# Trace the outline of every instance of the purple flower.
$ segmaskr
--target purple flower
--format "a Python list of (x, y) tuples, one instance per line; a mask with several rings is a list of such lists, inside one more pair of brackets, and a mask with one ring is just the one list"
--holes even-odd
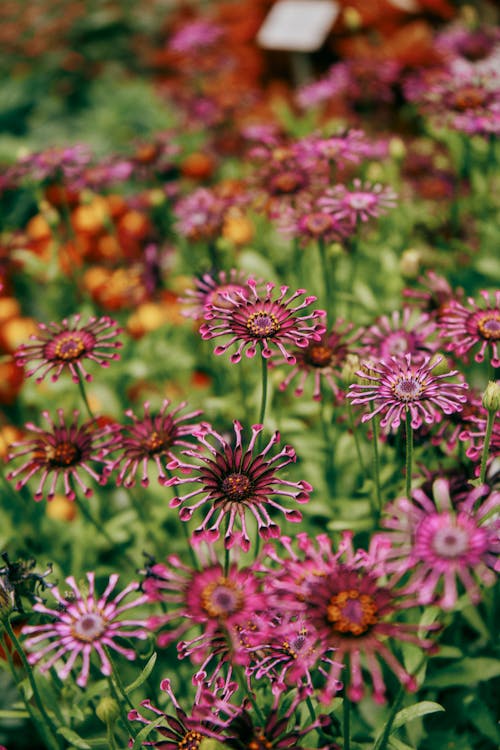
[(195, 280), (195, 290), (187, 289), (185, 298), (180, 299), (188, 308), (181, 313), (196, 320), (203, 319), (207, 305), (214, 304), (231, 308), (234, 303), (226, 298), (228, 294), (231, 298), (234, 293), (238, 293), (248, 297), (249, 293), (247, 286), (249, 277), (247, 273), (232, 268), (229, 272), (221, 271), (216, 274), (205, 273), (201, 278)]
[(456, 370), (434, 376), (432, 371), (443, 359), (438, 356), (432, 364), (427, 356), (418, 364), (413, 364), (411, 354), (399, 358), (391, 357), (385, 362), (378, 364), (370, 363), (369, 372), (358, 371), (357, 375), (365, 380), (365, 384), (352, 384), (347, 395), (354, 404), (373, 404), (373, 411), (362, 416), (362, 422), (366, 422), (380, 413), (384, 416), (380, 423), (382, 427), (398, 428), (401, 421), (405, 421), (408, 411), (411, 416), (411, 425), (413, 429), (419, 428), (423, 423), (432, 424), (442, 421), (441, 412), (448, 415), (461, 410), (467, 398), (464, 392), (469, 387), (464, 383), (445, 383), (444, 380), (457, 374)]
[(108, 677), (111, 673), (111, 665), (105, 650), (109, 648), (121, 654), (131, 661), (135, 658), (135, 652), (117, 643), (115, 638), (129, 638), (147, 639), (147, 634), (142, 620), (130, 619), (120, 619), (121, 613), (145, 603), (146, 597), (141, 596), (125, 604), (120, 603), (128, 594), (138, 589), (138, 583), (131, 583), (113, 599), (109, 598), (117, 583), (119, 577), (116, 573), (110, 576), (109, 581), (103, 594), (98, 599), (94, 589), (95, 573), (87, 573), (88, 592), (81, 592), (73, 577), (67, 577), (66, 582), (71, 589), (71, 593), (63, 595), (56, 586), (50, 590), (58, 603), (58, 608), (49, 608), (39, 602), (32, 608), (38, 612), (50, 616), (51, 622), (47, 624), (23, 627), (22, 634), (28, 637), (24, 643), (29, 650), (36, 649), (41, 642), (50, 641), (39, 650), (34, 650), (28, 657), (29, 664), (37, 664), (42, 661), (41, 671), (46, 672), (60, 660), (67, 656), (66, 664), (58, 669), (58, 674), (61, 679), (66, 679), (73, 668), (78, 657), (82, 657), (82, 668), (76, 681), (79, 686), (86, 687), (89, 675), (91, 653), (96, 652), (100, 660), (100, 672)]
[(130, 408), (124, 413), (133, 420), (132, 424), (122, 426), (113, 449), (123, 454), (112, 464), (111, 470), (119, 468), (119, 473), (116, 482), (118, 486), (134, 487), (136, 473), (142, 468), (141, 483), (143, 487), (149, 486), (149, 465), (153, 462), (156, 466), (159, 484), (165, 484), (167, 480), (164, 468), (165, 459), (170, 460), (166, 465), (167, 469), (178, 464), (177, 457), (173, 451), (177, 448), (188, 447), (193, 444), (186, 439), (200, 426), (191, 421), (203, 413), (199, 410), (180, 416), (176, 416), (188, 403), (183, 402), (169, 412), (170, 401), (165, 399), (158, 413), (151, 415), (149, 402), (144, 403), (144, 415), (139, 419)]
[(474, 357), (476, 362), (482, 362), (488, 349), (492, 367), (500, 367), (500, 291), (494, 291), (493, 300), (487, 290), (482, 290), (480, 293), (485, 303), (478, 303), (472, 298), (467, 298), (468, 307), (453, 299), (439, 318), (439, 326), (442, 337), (450, 340), (447, 344), (446, 349), (465, 359), (471, 349), (479, 348)]
[(325, 315), (324, 311), (316, 310), (304, 316), (297, 315), (298, 311), (303, 309), (316, 300), (315, 296), (307, 296), (302, 303), (291, 306), (293, 301), (306, 293), (301, 288), (287, 298), (288, 286), (281, 286), (279, 298), (272, 299), (273, 283), (266, 284), (266, 293), (260, 294), (257, 289), (257, 282), (250, 278), (247, 282), (248, 292), (221, 295), (233, 305), (208, 304), (204, 318), (208, 321), (199, 328), (203, 339), (210, 339), (227, 335), (231, 337), (228, 342), (215, 348), (214, 352), (218, 355), (225, 353), (233, 344), (238, 343), (238, 348), (230, 357), (231, 362), (236, 363), (240, 361), (243, 352), (249, 357), (254, 357), (260, 347), (263, 358), (269, 358), (272, 354), (271, 346), (279, 350), (290, 365), (295, 363), (295, 358), (285, 347), (291, 344), (304, 349), (312, 341), (319, 341), (326, 328), (323, 324), (309, 324), (308, 321), (315, 320)]
[(400, 498), (386, 508), (387, 517), (383, 521), (383, 526), (392, 531), (386, 536), (391, 544), (387, 565), (387, 571), (394, 574), (392, 580), (398, 580), (409, 574), (403, 587), (407, 593), (416, 595), (420, 604), (434, 603), (446, 609), (452, 609), (457, 600), (457, 580), (461, 582), (473, 602), (477, 603), (481, 597), (477, 582), (491, 586), (496, 580), (493, 570), (498, 564), (498, 554), (500, 550), (500, 492), (493, 492), (485, 485), (471, 490), (457, 502), (450, 494), (450, 482), (440, 477), (433, 483), (433, 498), (428, 497), (420, 488), (412, 491), (412, 498)]
[[(279, 442), (280, 437), (278, 431), (273, 435), (264, 449), (258, 454), (254, 453), (257, 438), (263, 429), (262, 425), (251, 426), (252, 436), (245, 451), (242, 445), (242, 425), (235, 419), (234, 424), (236, 443), (232, 446), (208, 424), (202, 424), (202, 429), (195, 434), (208, 452), (208, 456), (196, 450), (184, 451), (185, 455), (198, 459), (199, 464), (178, 463), (180, 470), (188, 472), (194, 471), (197, 476), (186, 478), (175, 478), (166, 484), (194, 483), (200, 486), (185, 496), (173, 498), (171, 506), (176, 507), (182, 505), (179, 516), (184, 521), (189, 521), (195, 511), (208, 504), (209, 509), (202, 523), (193, 533), (193, 540), (196, 544), (203, 540), (213, 542), (219, 538), (222, 519), (228, 519), (224, 540), (227, 549), (237, 544), (247, 552), (250, 547), (250, 539), (246, 525), (246, 511), (254, 516), (257, 522), (259, 535), (265, 539), (279, 536), (280, 530), (269, 514), (268, 510), (276, 510), (282, 513), (288, 521), (299, 522), (303, 518), (297, 509), (287, 509), (273, 497), (280, 496), (301, 503), (307, 503), (312, 487), (305, 481), (293, 482), (280, 478), (277, 472), (296, 460), (296, 453), (288, 444), (277, 454), (269, 459), (267, 455), (272, 447)], [(207, 440), (207, 436), (214, 438), (220, 447), (215, 447)], [(238, 519), (242, 531), (235, 531), (235, 524)], [(202, 495), (190, 506), (187, 501)]]
[(356, 178), (353, 182), (352, 189), (340, 184), (328, 189), (325, 194), (317, 203), (339, 220), (344, 220), (354, 227), (359, 221), (366, 222), (371, 218), (376, 218), (395, 206), (397, 196), (391, 189), (380, 184), (363, 183), (360, 179)]
[[(25, 428), (35, 435), (32, 438), (12, 444), (11, 448), (18, 449), (8, 455), (9, 461), (22, 457), (29, 456), (22, 465), (8, 474), (7, 479), (11, 480), (21, 477), (16, 483), (16, 490), (20, 490), (36, 474), (42, 475), (33, 499), (41, 501), (46, 490), (45, 486), (49, 480), (47, 498), (50, 502), (54, 497), (59, 479), (62, 478), (65, 496), (71, 500), (75, 499), (75, 485), (81, 489), (86, 497), (90, 497), (93, 492), (82, 480), (79, 472), (85, 472), (97, 483), (104, 484), (110, 471), (111, 461), (105, 457), (113, 450), (116, 439), (116, 432), (109, 426), (99, 427), (94, 419), (78, 426), (79, 411), (74, 410), (73, 420), (69, 425), (65, 422), (62, 409), (58, 409), (58, 423), (52, 420), (47, 411), (41, 413), (50, 426), (50, 430), (45, 430), (31, 423), (26, 423)], [(104, 470), (100, 475), (92, 464), (104, 464)]]
[(83, 361), (90, 360), (103, 367), (108, 367), (111, 361), (119, 359), (119, 354), (115, 351), (122, 346), (121, 342), (112, 340), (122, 331), (110, 317), (91, 317), (86, 324), (80, 325), (81, 315), (75, 314), (72, 321), (65, 319), (60, 323), (38, 324), (40, 332), (38, 335), (34, 334), (29, 338), (36, 343), (21, 345), (16, 354), (16, 361), (21, 366), (32, 362), (35, 366), (25, 373), (29, 376), (42, 371), (36, 379), (37, 384), (41, 382), (49, 372), (53, 371), (51, 377), (52, 382), (57, 381), (63, 371), (68, 369), (74, 382), (78, 383), (82, 376), (86, 381), (92, 381), (92, 376), (86, 371)]
[(174, 35), (168, 43), (168, 47), (171, 51), (183, 54), (197, 52), (202, 48), (206, 48), (214, 45), (220, 40), (224, 32), (222, 27), (212, 22), (201, 19), (192, 21), (183, 25)]
[(377, 361), (388, 361), (392, 356), (396, 357), (410, 353), (413, 363), (417, 364), (423, 360), (426, 355), (435, 353), (438, 345), (437, 341), (431, 339), (436, 330), (436, 324), (428, 314), (412, 312), (409, 307), (404, 307), (402, 311), (394, 311), (390, 317), (384, 315), (377, 319), (374, 325), (370, 326), (361, 337), (359, 355), (361, 359), (368, 358)]

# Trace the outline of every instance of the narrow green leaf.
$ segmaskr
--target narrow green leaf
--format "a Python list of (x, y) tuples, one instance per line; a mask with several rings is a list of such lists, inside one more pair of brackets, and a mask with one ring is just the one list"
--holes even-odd
[(10, 719), (17, 720), (22, 719), (29, 718), (29, 713), (24, 710), (0, 710), (0, 719), (5, 719), (9, 720)]
[(144, 740), (146, 740), (150, 733), (159, 725), (164, 721), (164, 716), (160, 716), (149, 724), (145, 726), (140, 730), (135, 739), (133, 745), (132, 750), (141, 750), (142, 745)]
[(433, 713), (438, 712), (445, 711), (444, 707), (435, 702), (429, 701), (423, 701), (400, 710), (396, 715), (393, 725), (393, 729), (396, 729), (406, 724), (414, 719)]
[(395, 737), (390, 737), (388, 744), (389, 750), (413, 750), (415, 749)]
[(90, 750), (91, 746), (76, 733), (72, 730), (66, 727), (61, 727), (57, 729), (57, 733), (61, 735), (69, 742), (74, 746), (80, 750)]
[(484, 657), (466, 658), (460, 662), (440, 669), (439, 673), (433, 675), (428, 678), (426, 682), (426, 687), (439, 688), (443, 688), (453, 686), (471, 686), (484, 681), (500, 676), (500, 660)]
[(158, 653), (154, 652), (146, 664), (144, 668), (138, 677), (130, 684), (124, 689), (127, 695), (144, 683), (146, 681), (153, 670), (157, 659), (157, 654)]

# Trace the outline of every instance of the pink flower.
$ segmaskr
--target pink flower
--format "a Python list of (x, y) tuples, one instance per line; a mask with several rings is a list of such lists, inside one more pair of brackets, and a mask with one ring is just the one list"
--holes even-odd
[(325, 191), (325, 196), (318, 200), (318, 204), (338, 219), (344, 220), (355, 227), (359, 221), (366, 222), (371, 218), (375, 218), (385, 213), (396, 205), (396, 195), (393, 190), (380, 184), (373, 184), (369, 182), (363, 182), (356, 177), (351, 190), (341, 183)]
[(433, 498), (428, 497), (421, 489), (414, 489), (411, 498), (400, 498), (386, 508), (387, 515), (382, 525), (392, 531), (387, 536), (392, 546), (388, 556), (387, 571), (394, 574), (392, 580), (399, 581), (404, 575), (409, 574), (404, 586), (405, 592), (416, 595), (420, 604), (434, 603), (446, 609), (452, 609), (457, 600), (457, 580), (461, 582), (473, 602), (477, 603), (481, 597), (477, 582), (491, 586), (497, 578), (492, 571), (498, 564), (498, 554), (500, 550), (500, 492), (493, 492), (485, 485), (468, 491), (464, 498), (462, 492), (459, 500), (451, 497), (449, 480), (441, 478), (433, 483)]
[(121, 613), (145, 603), (146, 597), (141, 596), (125, 604), (120, 603), (131, 592), (137, 590), (139, 586), (134, 582), (130, 584), (112, 600), (108, 599), (120, 576), (114, 574), (110, 576), (109, 581), (103, 594), (97, 599), (94, 588), (95, 577), (93, 573), (87, 573), (88, 585), (88, 592), (82, 593), (79, 589), (74, 578), (70, 577), (65, 580), (73, 593), (65, 596), (55, 587), (50, 590), (58, 603), (58, 608), (53, 609), (39, 603), (35, 604), (33, 609), (50, 617), (52, 621), (46, 625), (24, 626), (21, 633), (29, 636), (24, 643), (30, 651), (44, 641), (50, 641), (47, 645), (29, 654), (28, 659), (31, 665), (44, 661), (40, 671), (46, 672), (64, 657), (68, 657), (65, 664), (57, 670), (60, 679), (66, 679), (73, 668), (78, 657), (82, 657), (82, 668), (76, 681), (79, 686), (86, 687), (89, 675), (91, 653), (96, 652), (100, 662), (100, 672), (108, 677), (111, 673), (111, 665), (105, 651), (108, 647), (133, 661), (136, 652), (117, 643), (115, 638), (129, 638), (147, 639), (147, 634), (142, 620), (120, 619)]
[(477, 303), (473, 298), (469, 297), (467, 301), (469, 308), (455, 300), (451, 301), (439, 319), (439, 326), (442, 337), (450, 340), (447, 344), (447, 351), (455, 352), (457, 356), (466, 359), (469, 351), (475, 348), (479, 348), (474, 357), (476, 362), (482, 362), (488, 349), (492, 367), (500, 367), (500, 291), (494, 292), (493, 299), (485, 289), (480, 292), (484, 302)]
[(35, 382), (40, 383), (50, 371), (54, 371), (50, 377), (53, 382), (57, 381), (64, 369), (70, 372), (73, 382), (78, 383), (81, 376), (87, 381), (92, 381), (92, 376), (86, 371), (83, 361), (90, 360), (103, 367), (109, 367), (110, 361), (119, 359), (119, 355), (116, 351), (123, 343), (112, 340), (122, 331), (110, 317), (92, 318), (84, 325), (80, 325), (81, 315), (75, 314), (72, 321), (65, 319), (60, 323), (38, 324), (40, 333), (29, 338), (36, 343), (21, 345), (15, 355), (17, 363), (22, 366), (28, 363), (35, 363), (33, 369), (28, 370), (26, 374), (30, 376), (42, 370)]
[(196, 320), (203, 319), (207, 305), (215, 304), (231, 308), (234, 303), (228, 300), (226, 296), (232, 297), (236, 293), (241, 294), (248, 297), (249, 293), (247, 286), (249, 277), (247, 273), (233, 268), (229, 272), (220, 271), (216, 274), (205, 273), (201, 278), (195, 279), (195, 290), (187, 289), (185, 297), (180, 300), (187, 306), (181, 313), (186, 317), (190, 317)]
[[(86, 486), (80, 476), (80, 472), (85, 472), (97, 483), (104, 484), (110, 471), (111, 461), (105, 457), (113, 450), (116, 439), (116, 431), (108, 426), (100, 427), (93, 419), (78, 426), (79, 411), (74, 410), (73, 420), (68, 426), (65, 422), (62, 409), (57, 410), (58, 422), (54, 422), (45, 410), (42, 414), (50, 426), (50, 430), (45, 430), (31, 423), (26, 423), (25, 428), (35, 434), (33, 438), (11, 444), (11, 448), (20, 449), (9, 453), (8, 461), (21, 457), (29, 456), (21, 466), (9, 472), (6, 479), (13, 480), (20, 476), (15, 486), (18, 491), (36, 474), (42, 474), (34, 498), (37, 502), (43, 498), (46, 483), (51, 476), (47, 497), (49, 501), (53, 499), (59, 479), (62, 478), (65, 496), (72, 501), (76, 498), (75, 485), (81, 489), (86, 497), (91, 497), (93, 490)], [(92, 464), (104, 464), (104, 470), (100, 475)]]
[(214, 45), (220, 40), (224, 32), (222, 27), (207, 20), (201, 19), (188, 22), (181, 27), (173, 36), (169, 41), (168, 48), (174, 52), (184, 54), (198, 51), (202, 48), (206, 48)]
[(324, 311), (316, 310), (302, 317), (296, 314), (316, 300), (316, 296), (308, 296), (299, 304), (291, 306), (292, 301), (305, 294), (305, 290), (299, 289), (287, 298), (288, 286), (281, 286), (279, 298), (273, 299), (271, 295), (275, 284), (267, 283), (265, 294), (259, 294), (256, 281), (250, 278), (247, 282), (248, 291), (222, 295), (225, 302), (233, 303), (232, 305), (212, 303), (206, 306), (205, 319), (208, 321), (199, 328), (203, 339), (210, 339), (222, 336), (230, 336), (229, 342), (216, 347), (214, 351), (216, 355), (224, 354), (230, 346), (238, 342), (237, 350), (230, 357), (231, 362), (236, 363), (240, 361), (243, 352), (249, 357), (254, 357), (260, 347), (263, 358), (269, 358), (272, 354), (271, 346), (279, 350), (289, 364), (295, 364), (295, 357), (285, 348), (290, 344), (305, 349), (311, 341), (319, 341), (325, 330), (325, 325), (308, 323), (325, 315)]
[(366, 422), (380, 413), (384, 416), (380, 423), (382, 427), (398, 428), (401, 421), (405, 421), (408, 411), (411, 416), (411, 425), (413, 429), (419, 428), (423, 423), (430, 424), (442, 421), (441, 412), (448, 415), (461, 410), (467, 398), (464, 392), (469, 387), (464, 383), (445, 383), (444, 379), (457, 375), (457, 370), (434, 376), (431, 371), (443, 360), (438, 356), (432, 365), (429, 357), (425, 357), (419, 364), (413, 364), (411, 354), (399, 358), (391, 357), (385, 362), (378, 364), (370, 363), (369, 372), (358, 371), (357, 375), (369, 383), (351, 385), (347, 396), (355, 404), (373, 404), (374, 410), (362, 416), (362, 422)]
[(408, 307), (404, 307), (402, 311), (395, 311), (389, 316), (384, 315), (377, 319), (374, 325), (370, 326), (361, 337), (359, 356), (377, 361), (386, 361), (392, 356), (397, 357), (401, 355), (410, 354), (412, 358), (412, 362), (416, 364), (422, 361), (426, 356), (435, 352), (438, 346), (438, 342), (432, 338), (436, 330), (436, 325), (429, 315), (424, 313), (416, 314)]
[(169, 461), (166, 465), (167, 469), (172, 465), (177, 465), (177, 459), (174, 450), (189, 447), (193, 444), (187, 440), (199, 426), (191, 421), (203, 413), (199, 410), (180, 416), (176, 416), (188, 403), (184, 402), (169, 411), (170, 401), (166, 398), (157, 414), (150, 414), (150, 406), (147, 401), (144, 405), (144, 414), (142, 418), (137, 417), (130, 408), (125, 415), (133, 420), (133, 424), (121, 426), (114, 449), (122, 454), (112, 465), (110, 470), (120, 469), (116, 482), (117, 486), (134, 487), (135, 477), (142, 466), (141, 485), (146, 488), (149, 484), (148, 470), (151, 463), (156, 465), (159, 484), (165, 484), (167, 480), (164, 467), (165, 459)]
[[(245, 450), (242, 444), (242, 425), (236, 419), (233, 424), (237, 442), (232, 446), (208, 424), (203, 423), (200, 431), (195, 433), (201, 444), (208, 450), (208, 456), (197, 450), (182, 451), (185, 455), (198, 459), (198, 464), (177, 463), (182, 472), (196, 472), (194, 477), (173, 479), (166, 484), (193, 483), (200, 486), (186, 495), (174, 498), (171, 502), (172, 507), (182, 506), (179, 514), (182, 521), (189, 521), (195, 511), (208, 504), (209, 509), (202, 523), (193, 533), (193, 540), (196, 544), (203, 540), (211, 543), (219, 539), (222, 520), (227, 518), (227, 528), (224, 538), (226, 549), (236, 544), (246, 551), (250, 549), (250, 539), (246, 525), (246, 513), (253, 515), (257, 522), (259, 535), (265, 539), (279, 536), (280, 530), (269, 514), (269, 510), (276, 510), (282, 513), (288, 521), (299, 522), (303, 518), (297, 509), (285, 507), (273, 497), (278, 496), (302, 503), (308, 502), (312, 488), (306, 481), (292, 482), (278, 476), (279, 471), (296, 460), (296, 453), (288, 444), (277, 454), (268, 459), (269, 450), (280, 441), (279, 432), (274, 433), (267, 445), (260, 453), (254, 454), (257, 438), (263, 429), (263, 425), (253, 425), (250, 442)], [(207, 436), (213, 437), (219, 446), (215, 447), (207, 440)], [(190, 505), (186, 502), (200, 495), (203, 496)], [(242, 531), (234, 531), (237, 519)]]

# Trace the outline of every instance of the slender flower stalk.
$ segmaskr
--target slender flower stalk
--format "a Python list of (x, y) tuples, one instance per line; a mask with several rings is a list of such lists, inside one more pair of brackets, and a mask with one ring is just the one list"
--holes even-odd
[(411, 423), (411, 415), (410, 411), (407, 411), (406, 416), (405, 428), (406, 436), (406, 474), (405, 478), (406, 480), (406, 496), (411, 497), (412, 474), (413, 468), (413, 431)]
[(496, 410), (494, 411), (488, 410), (487, 415), (486, 430), (481, 458), (480, 473), (480, 483), (484, 484), (486, 477), (488, 455), (496, 414)]

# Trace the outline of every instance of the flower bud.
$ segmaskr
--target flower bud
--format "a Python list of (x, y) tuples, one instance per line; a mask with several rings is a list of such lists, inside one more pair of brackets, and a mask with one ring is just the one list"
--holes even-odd
[(497, 381), (489, 381), (487, 386), (483, 394), (482, 401), (482, 406), (490, 412), (497, 412), (500, 408), (500, 383)]
[(360, 367), (360, 360), (358, 356), (354, 354), (347, 354), (344, 361), (341, 373), (341, 378), (343, 382), (347, 385), (353, 384), (358, 382), (358, 378), (356, 374)]
[(421, 257), (421, 253), (418, 249), (410, 248), (404, 251), (401, 256), (399, 265), (402, 276), (406, 278), (417, 278), (420, 271)]
[(407, 150), (404, 142), (401, 138), (397, 137), (390, 138), (389, 147), (389, 153), (391, 157), (397, 160), (403, 159), (407, 152)]
[(429, 363), (429, 367), (432, 371), (433, 376), (443, 375), (450, 372), (450, 367), (448, 362), (446, 358), (441, 354), (435, 353), (431, 359)]
[(120, 710), (117, 702), (112, 698), (108, 696), (104, 696), (100, 701), (96, 708), (96, 713), (98, 717), (103, 723), (108, 724), (114, 723), (119, 716)]

